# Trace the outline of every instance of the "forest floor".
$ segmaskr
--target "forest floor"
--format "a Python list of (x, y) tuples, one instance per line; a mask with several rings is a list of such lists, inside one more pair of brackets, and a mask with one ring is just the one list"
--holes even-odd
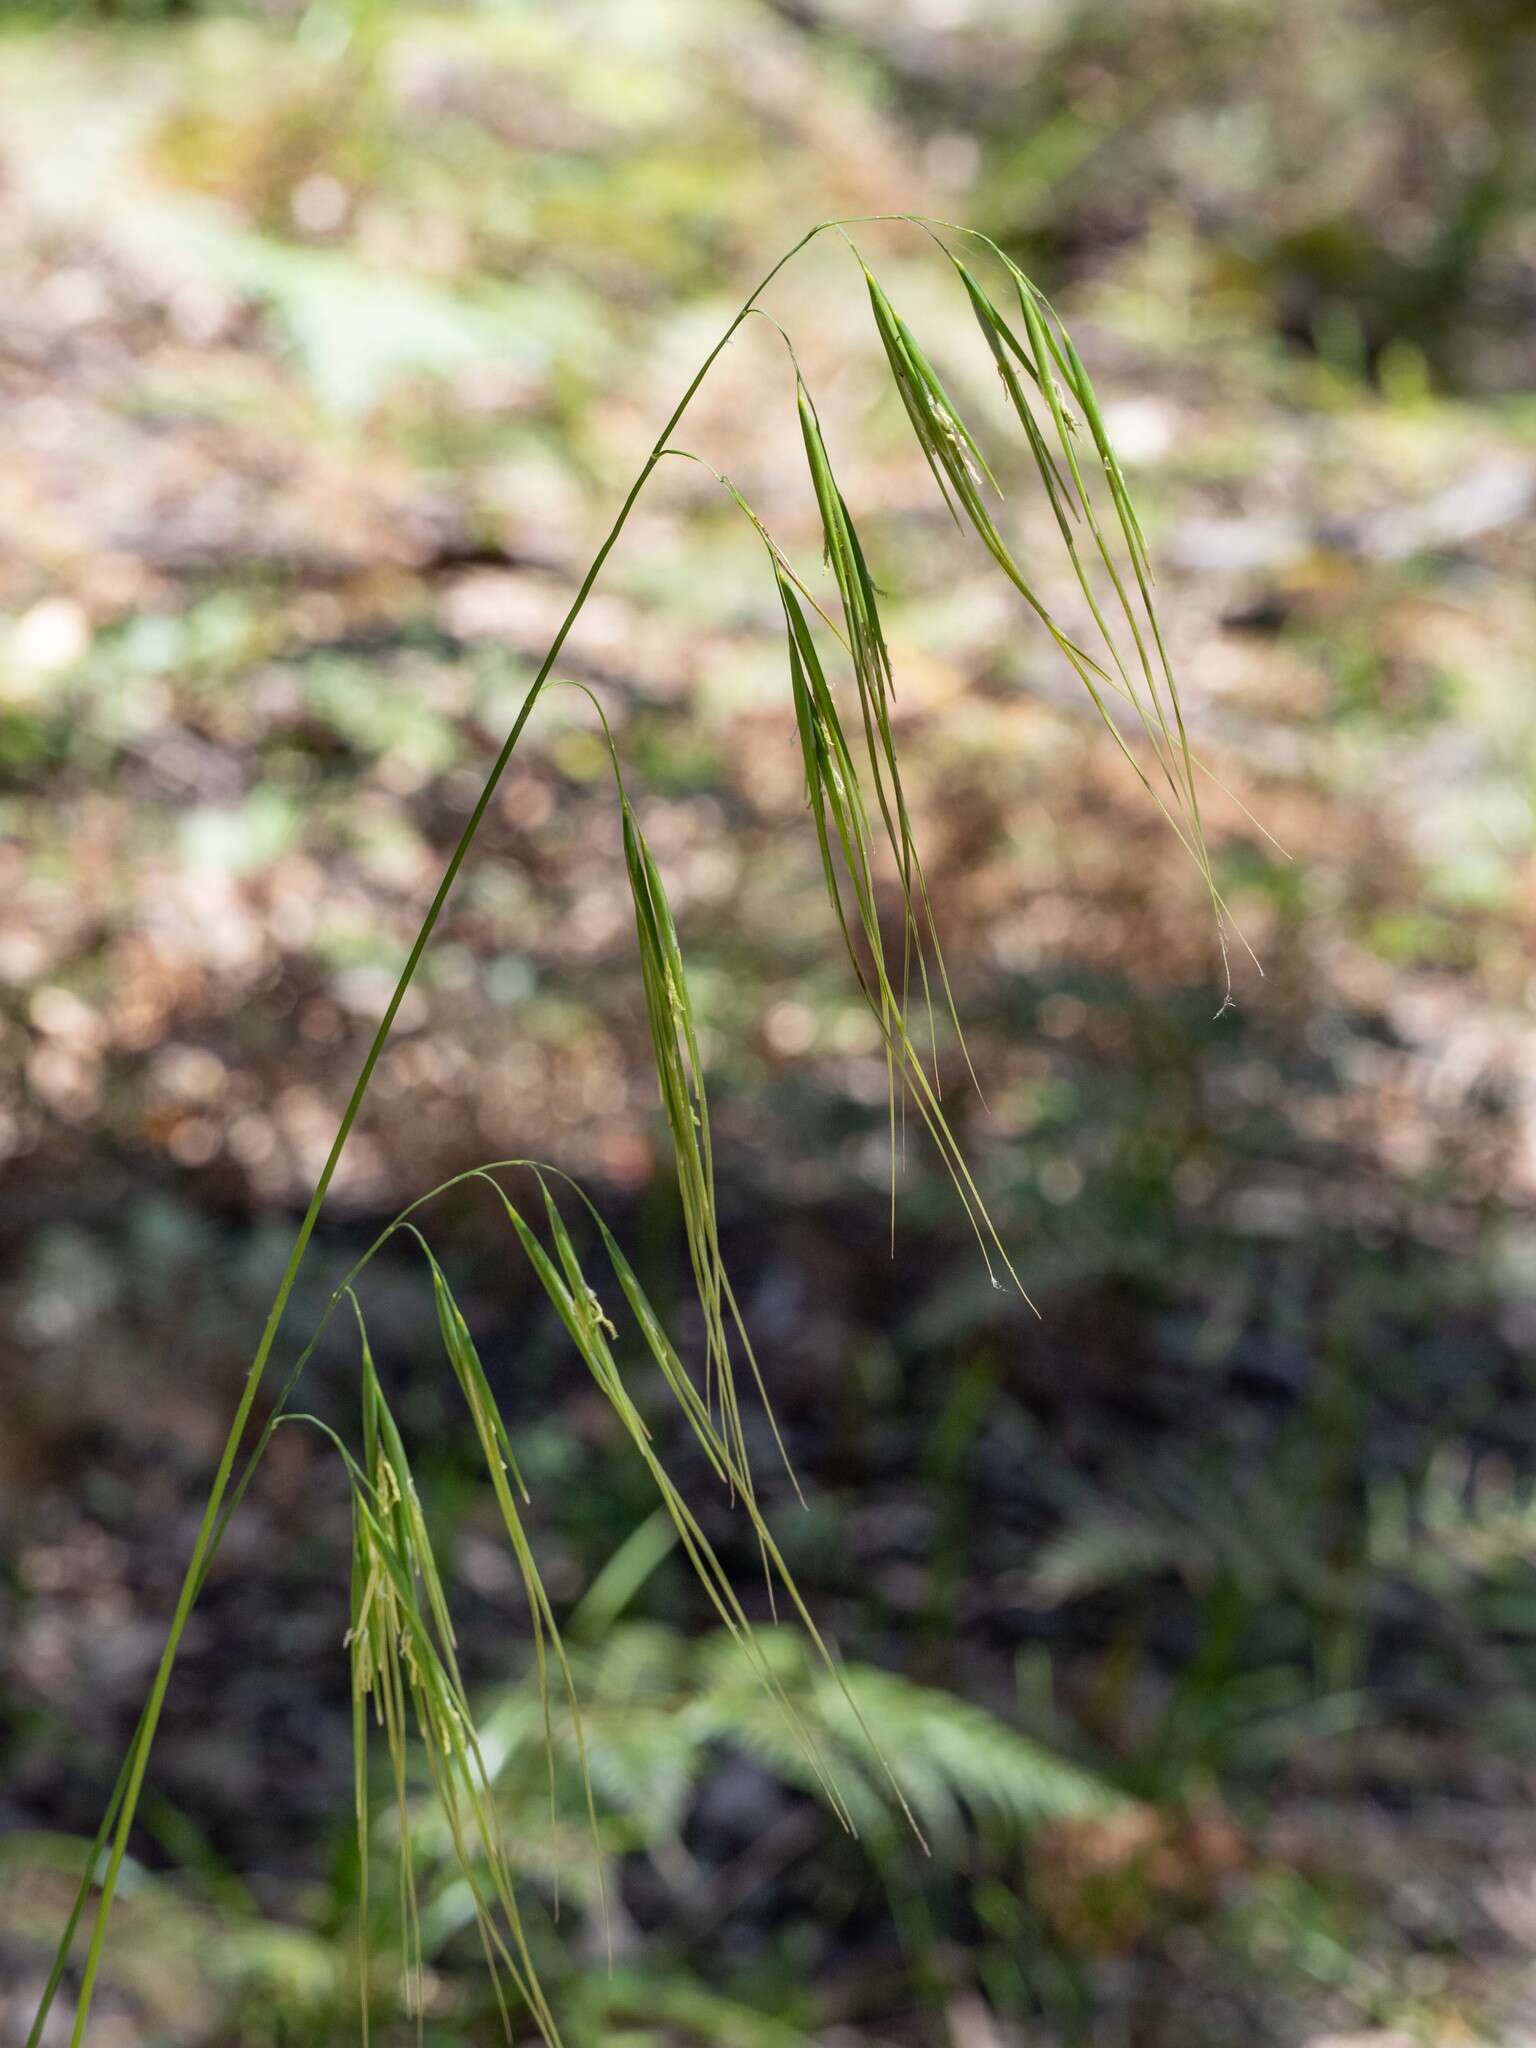
[[(846, 1651), (972, 1699), (1135, 1802), (1139, 1820), (1049, 1829), (1011, 1863), (966, 1851), (914, 1951), (881, 1931), (884, 1894), (751, 1758), (716, 1757), (688, 1825), (695, 1871), (742, 1880), (738, 1914), (695, 1923), (635, 1848), (626, 1911), (666, 1960), (590, 2039), (738, 2040), (749, 2007), (768, 2041), (1146, 2044), (1536, 2040), (1536, 1508), (1529, 1356), (1536, 1331), (1536, 695), (1536, 413), (1288, 346), (1211, 286), (1178, 214), (1062, 294), (1144, 508), (1191, 728), (1214, 779), (1206, 817), (1221, 887), (1264, 972), (1236, 954), (1231, 1007), (1199, 879), (1042, 634), (947, 520), (879, 376), (861, 283), (844, 249), (819, 246), (773, 290), (867, 531), (888, 620), (915, 822), (985, 1108), (945, 1049), (946, 1096), (1041, 1318), (990, 1288), (940, 1170), (910, 1146), (891, 1262), (883, 1058), (827, 913), (760, 548), (704, 471), (664, 464), (560, 666), (601, 696), (682, 927), (713, 1091), (728, 1249), (810, 1511), (771, 1486), (793, 1566)], [(813, 218), (889, 207), (963, 216), (979, 167), (772, 9), (741, 29), (602, 38), (537, 8), (483, 21), (422, 11), (349, 55), (314, 8), (304, 37), (218, 17), (151, 31), (8, 35), (0, 171), (0, 392), (13, 427), (0, 493), (0, 1351), (5, 1389), (0, 1949), (25, 2000), (60, 1884), (47, 1836), (89, 1833), (133, 1722), (251, 1336), (395, 971), (530, 676), (648, 440), (742, 291)], [(540, 1154), (590, 1181), (661, 1295), (684, 1293), (606, 758), (583, 698), (552, 692), (519, 751), (377, 1077), (294, 1311), (296, 1340), (378, 1219), (473, 1160)], [(299, 2040), (305, 1962), (251, 1963), (256, 1928), (315, 1928), (330, 1953), (350, 1769), (341, 1601), (348, 1505), (321, 1448), (287, 1432), (230, 1539), (168, 1711), (142, 1859), (245, 1944), (237, 1963), (114, 1988), (102, 2041)], [(561, 1359), (488, 1214), (455, 1199), (438, 1239), (552, 1499), (537, 1527), (550, 1585), (572, 1601), (646, 1516), (645, 1492)], [(403, 1258), (377, 1272), (378, 1318), (452, 1543), (471, 1669), (491, 1688), (527, 1635), (431, 1351), (433, 1311)], [(731, 476), (808, 575), (819, 551), (781, 342), (756, 322), (689, 412), (685, 442)], [(920, 236), (879, 225), (860, 242), (998, 457), (1012, 533), (1065, 617), (1074, 603), (960, 295)], [(307, 1400), (343, 1424), (356, 1363), (339, 1340), (318, 1352)], [(671, 1559), (641, 1609), (680, 1636), (708, 1618)]]

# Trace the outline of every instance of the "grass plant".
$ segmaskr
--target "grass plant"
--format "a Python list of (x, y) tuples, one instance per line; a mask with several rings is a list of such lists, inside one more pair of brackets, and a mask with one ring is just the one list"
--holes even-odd
[[(85, 2041), (112, 1910), (178, 1648), (223, 1536), (278, 1425), (303, 1421), (292, 1396), (321, 1332), (340, 1308), (354, 1315), (360, 1342), (361, 1424), (356, 1446), (334, 1439), (351, 1492), (353, 1527), (349, 1628), (359, 1865), (365, 1892), (371, 1859), (369, 1723), (382, 1733), (392, 1783), (405, 1980), (420, 2011), (421, 1941), (407, 1756), (421, 1756), (509, 2034), (520, 2007), (554, 2048), (561, 2034), (529, 1949), (493, 1780), (459, 1667), (446, 1592), (408, 1459), (369, 1345), (363, 1298), (368, 1263), (396, 1233), (414, 1237), (425, 1261), (446, 1362), (466, 1405), (527, 1602), (553, 1815), (557, 1747), (575, 1755), (594, 1841), (598, 1823), (575, 1669), (535, 1555), (518, 1455), (465, 1319), (426, 1233), (431, 1202), (448, 1188), (477, 1181), (495, 1203), (581, 1362), (647, 1471), (667, 1520), (777, 1732), (770, 1739), (851, 1832), (877, 1807), (932, 1826), (934, 1799), (906, 1799), (915, 1766), (889, 1767), (860, 1701), (880, 1694), (877, 1678), (851, 1686), (803, 1601), (762, 1511), (749, 1459), (744, 1404), (759, 1403), (778, 1442), (766, 1384), (722, 1255), (706, 1077), (681, 949), (665, 886), (608, 735), (650, 1038), (705, 1336), (697, 1373), (684, 1362), (623, 1252), (587, 1195), (553, 1166), (523, 1159), (475, 1167), (410, 1205), (339, 1283), (253, 1443), (246, 1445), (302, 1262), (380, 1057), (493, 796), (594, 585), (653, 471), (673, 447), (672, 436), (703, 380), (783, 266), (820, 235), (840, 234), (857, 260), (888, 372), (944, 504), (981, 545), (1077, 675), (1127, 761), (1190, 852), (1210, 897), (1224, 958), (1229, 924), (1204, 843), (1196, 774), (1141, 527), (1089, 376), (1067, 330), (1038, 289), (996, 245), (951, 225), (894, 215), (934, 238), (967, 296), (1050, 505), (1096, 637), (1089, 649), (1052, 612), (997, 521), (993, 470), (922, 346), (852, 243), (853, 220), (821, 223), (778, 260), (730, 320), (669, 415), (581, 581), (464, 825), (374, 1035), (301, 1221), (235, 1407), (144, 1710), (61, 1939), (28, 2044), (37, 2048), (88, 1906), (92, 1919), (74, 2006), (71, 2048)], [(942, 1031), (964, 1042), (902, 779), (893, 711), (895, 681), (875, 580), (815, 405), (790, 348), (796, 413), (835, 595), (825, 609), (756, 513), (722, 477), (764, 543), (784, 621), (791, 702), (829, 908), (886, 1050), (893, 1184), (902, 1122), (910, 1114), (934, 1142), (996, 1284), (1023, 1288), (942, 1104), (936, 1057)], [(653, 1368), (669, 1391), (712, 1473), (750, 1522), (777, 1611), (799, 1623), (802, 1645), (791, 1657), (773, 1632), (756, 1629), (691, 1504), (669, 1473), (630, 1387), (636, 1371)], [(1000, 267), (1007, 314), (955, 251), (970, 242)], [(578, 1212), (602, 1269), (584, 1266), (567, 1217)], [(941, 1785), (947, 1764), (935, 1748), (927, 1777)], [(366, 2040), (369, 1971), (359, 1967)]]

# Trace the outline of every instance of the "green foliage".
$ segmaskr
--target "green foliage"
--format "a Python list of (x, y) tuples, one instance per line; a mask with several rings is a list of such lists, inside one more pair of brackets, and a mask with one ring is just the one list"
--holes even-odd
[[(757, 1641), (778, 1693), (816, 1735), (863, 1840), (890, 1846), (908, 1830), (901, 1795), (935, 1856), (953, 1865), (975, 1836), (1013, 1847), (1043, 1823), (1106, 1814), (1124, 1802), (1103, 1782), (1031, 1741), (982, 1709), (872, 1666), (826, 1667), (795, 1629), (758, 1630)], [(793, 1789), (819, 1795), (822, 1781), (775, 1699), (757, 1679), (729, 1632), (691, 1642), (658, 1624), (628, 1623), (573, 1654), (586, 1708), (589, 1768), (601, 1779), (603, 1804), (631, 1823), (615, 1837), (626, 1846), (653, 1848), (680, 1830), (692, 1794), (718, 1745), (746, 1751)], [(521, 1835), (531, 1831), (537, 1787), (527, 1770), (536, 1691), (524, 1687), (487, 1712), (481, 1739), (508, 1758), (499, 1782), (513, 1799), (527, 1798)], [(869, 1746), (872, 1734), (891, 1763), (887, 1776)]]
[[(754, 1632), (755, 1669), (731, 1629), (692, 1642), (666, 1626), (615, 1618), (665, 1552), (664, 1509), (630, 1538), (572, 1619), (567, 1636), (582, 1716), (551, 1719), (539, 1669), (486, 1705), (474, 1743), (505, 1852), (530, 1896), (554, 1967), (568, 1980), (547, 1914), (555, 1898), (599, 1926), (617, 1895), (621, 1859), (643, 1854), (661, 1874), (691, 1869), (683, 1831), (698, 1788), (730, 1753), (750, 1757), (788, 1790), (824, 1801), (829, 1778), (877, 1887), (886, 1882), (889, 1859), (910, 1854), (910, 1827), (920, 1827), (930, 1857), (923, 1866), (953, 1886), (1016, 1863), (1031, 1834), (1048, 1824), (1102, 1821), (1129, 1810), (1124, 1797), (983, 1710), (871, 1666), (828, 1666), (802, 1631), (779, 1627)], [(413, 1847), (418, 1872), (410, 1891), (413, 1937), (440, 1955), (475, 1926), (484, 1880), (439, 1796), (417, 1793), (398, 1814), (397, 1837)], [(580, 1977), (561, 1986), (561, 2003), (574, 2004), (578, 2039), (593, 2016)], [(752, 2038), (751, 2015), (737, 2011), (733, 2038)], [(666, 1982), (676, 1996), (690, 1980), (677, 1974)], [(597, 1854), (583, 1853), (582, 1835), (590, 1831)]]

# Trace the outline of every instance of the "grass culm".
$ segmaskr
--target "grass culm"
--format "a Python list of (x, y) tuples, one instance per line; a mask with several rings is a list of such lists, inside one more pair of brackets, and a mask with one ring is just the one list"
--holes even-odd
[[(354, 1316), (359, 1339), (361, 1421), (355, 1445), (333, 1438), (351, 1490), (353, 1525), (349, 1628), (359, 1863), (365, 1889), (370, 1859), (369, 1739), (382, 1736), (393, 1782), (405, 1984), (420, 1986), (420, 1917), (414, 1887), (407, 1753), (418, 1750), (472, 1903), (474, 1923), (508, 2031), (519, 2006), (551, 2045), (561, 2036), (529, 1951), (483, 1750), (460, 1672), (446, 1593), (403, 1443), (372, 1359), (365, 1314), (367, 1265), (386, 1240), (408, 1233), (423, 1256), (447, 1364), (466, 1406), (527, 1603), (553, 1792), (554, 1717), (565, 1716), (585, 1776), (580, 1698), (557, 1615), (538, 1571), (517, 1455), (465, 1320), (426, 1234), (436, 1189), (398, 1216), (336, 1289), (252, 1444), (246, 1442), (300, 1267), (382, 1052), (494, 794), (595, 583), (652, 472), (673, 447), (673, 435), (705, 377), (779, 271), (820, 235), (840, 234), (857, 261), (887, 369), (941, 497), (958, 526), (972, 534), (1083, 684), (1118, 749), (1188, 850), (1209, 897), (1224, 960), (1230, 926), (1205, 846), (1197, 778), (1140, 524), (1088, 373), (1064, 325), (1038, 289), (993, 242), (950, 224), (891, 214), (932, 238), (967, 297), (1044, 491), (1094, 631), (1085, 646), (1054, 615), (996, 523), (990, 465), (921, 345), (857, 250), (851, 220), (821, 223), (775, 264), (731, 319), (664, 424), (571, 601), (455, 845), (364, 1059), (295, 1237), (235, 1407), (152, 1684), (58, 1948), (28, 2043), (37, 2048), (89, 1908), (89, 1930), (75, 2001), (71, 2048), (85, 2040), (116, 1893), (178, 1649), (224, 1534), (277, 1427), (304, 1422), (293, 1397), (321, 1331), (339, 1309)], [(705, 1337), (697, 1374), (685, 1365), (621, 1248), (584, 1192), (552, 1166), (525, 1160), (475, 1167), (444, 1187), (476, 1181), (496, 1207), (587, 1372), (644, 1466), (679, 1546), (810, 1777), (845, 1826), (856, 1827), (822, 1740), (763, 1643), (689, 1502), (670, 1476), (629, 1388), (634, 1372), (656, 1369), (716, 1479), (750, 1521), (776, 1611), (799, 1622), (810, 1654), (847, 1707), (898, 1805), (902, 1798), (765, 1521), (748, 1456), (743, 1404), (772, 1405), (721, 1250), (707, 1084), (677, 929), (610, 735), (617, 807), (650, 1039)], [(932, 1139), (996, 1284), (1023, 1288), (942, 1105), (936, 1066), (940, 1031), (960, 1029), (897, 755), (891, 658), (869, 561), (791, 345), (794, 403), (835, 595), (823, 606), (748, 503), (721, 477), (763, 542), (784, 622), (791, 702), (828, 906), (886, 1054), (893, 1183), (900, 1125), (910, 1116)], [(1001, 278), (994, 297), (956, 252), (973, 246)], [(578, 1212), (602, 1270), (584, 1267), (567, 1219)], [(366, 2039), (368, 1968), (359, 1968)]]

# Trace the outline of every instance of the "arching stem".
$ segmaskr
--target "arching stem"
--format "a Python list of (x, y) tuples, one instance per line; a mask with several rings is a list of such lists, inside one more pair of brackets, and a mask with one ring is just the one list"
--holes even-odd
[[(832, 222), (822, 222), (799, 239), (765, 274), (706, 356), (663, 426), (586, 572), (494, 762), (451, 855), (370, 1044), (288, 1256), (227, 1433), (141, 1721), (128, 1759), (70, 2039), (70, 2048), (82, 2048), (109, 1919), (158, 1724), (185, 1628), (196, 1600), (234, 1466), (297, 1276), (344, 1150), (403, 1001), (508, 764), (570, 632), (676, 426), (713, 365), (777, 273)], [(28, 2039), (28, 2048), (36, 2048), (60, 1973), (55, 1972)]]

